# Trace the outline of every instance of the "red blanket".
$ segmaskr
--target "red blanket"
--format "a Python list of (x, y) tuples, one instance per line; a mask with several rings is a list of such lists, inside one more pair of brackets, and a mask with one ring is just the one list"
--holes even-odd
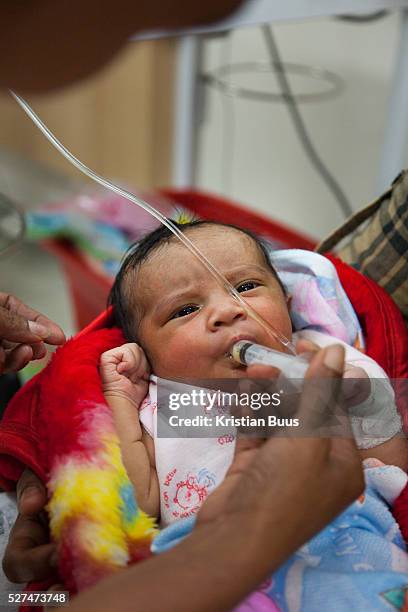
[[(110, 326), (110, 312), (107, 311), (63, 347), (57, 350), (49, 366), (23, 387), (10, 403), (0, 424), (0, 484), (7, 489), (12, 489), (26, 465), (47, 482), (50, 470), (61, 456), (81, 447), (81, 452), (92, 452), (83, 448), (84, 439), (80, 436), (82, 424), (87, 417), (86, 405), (105, 405), (97, 369), (101, 353), (124, 342), (120, 330)], [(336, 267), (343, 286), (359, 318), (366, 341), (367, 354), (377, 361), (391, 378), (408, 378), (408, 332), (401, 314), (389, 296), (377, 285), (347, 265), (334, 258), (330, 258)], [(408, 488), (401, 495), (395, 506), (396, 515), (406, 539), (408, 539)], [(405, 404), (407, 398), (402, 398), (398, 403), (406, 430), (408, 427), (408, 411)]]

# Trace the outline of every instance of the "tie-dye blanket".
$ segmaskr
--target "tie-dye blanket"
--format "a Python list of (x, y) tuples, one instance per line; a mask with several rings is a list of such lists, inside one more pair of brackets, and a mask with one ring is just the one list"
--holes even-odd
[(292, 298), (291, 305), (291, 316), (294, 327), (297, 331), (306, 329), (319, 331), (335, 337), (357, 348), (364, 348), (364, 343), (361, 328), (355, 312), (341, 284), (335, 267), (328, 259), (316, 253), (299, 249), (281, 250), (277, 251), (267, 248), (269, 257), (278, 274)]

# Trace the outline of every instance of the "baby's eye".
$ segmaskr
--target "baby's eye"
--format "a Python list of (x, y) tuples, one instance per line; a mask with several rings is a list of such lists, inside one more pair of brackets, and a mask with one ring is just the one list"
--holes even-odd
[(185, 306), (176, 312), (172, 315), (171, 319), (178, 318), (186, 316), (190, 314), (198, 309), (198, 306), (190, 305), (186, 306)]
[(258, 283), (254, 281), (248, 281), (250, 280), (246, 281), (237, 286), (237, 291), (240, 292), (244, 292), (249, 291), (259, 286), (259, 283)]

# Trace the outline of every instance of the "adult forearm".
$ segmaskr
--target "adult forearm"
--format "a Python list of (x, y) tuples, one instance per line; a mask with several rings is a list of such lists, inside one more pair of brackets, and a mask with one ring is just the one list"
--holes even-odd
[[(206, 0), (206, 2), (196, 2), (189, 0), (154, 0), (144, 8), (146, 24), (152, 27), (177, 28), (208, 23), (219, 20), (226, 16), (243, 3), (244, 0)], [(131, 4), (133, 0), (122, 0)]]
[(131, 35), (143, 30), (162, 28), (167, 29), (180, 28), (221, 19), (241, 4), (243, 0), (208, 0), (201, 2), (186, 0), (116, 0), (57, 0), (27, 0), (20, 2), (5, 0), (0, 3), (1, 60), (0, 71), (0, 87), (9, 87), (24, 91), (40, 91), (61, 87), (90, 74), (109, 60)]
[(171, 551), (127, 569), (106, 580), (75, 598), (69, 608), (74, 612), (109, 612), (113, 609), (123, 612), (147, 611), (151, 610), (187, 612), (221, 611), (229, 610), (250, 592), (292, 552), (292, 546), (288, 546), (276, 533), (275, 545), (272, 541), (265, 548), (261, 528), (247, 529), (241, 520), (232, 521), (220, 519), (221, 521), (197, 527), (189, 537)]

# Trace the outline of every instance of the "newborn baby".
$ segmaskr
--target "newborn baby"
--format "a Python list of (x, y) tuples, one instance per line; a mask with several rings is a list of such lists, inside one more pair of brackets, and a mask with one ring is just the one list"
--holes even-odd
[[(237, 301), (225, 291), (196, 258), (165, 228), (159, 228), (144, 238), (126, 258), (116, 279), (111, 294), (115, 315), (129, 343), (102, 354), (100, 370), (105, 397), (111, 408), (121, 445), (123, 460), (140, 506), (147, 513), (158, 518), (165, 524), (196, 512), (207, 495), (223, 478), (232, 458), (234, 439), (188, 440), (188, 447), (179, 439), (167, 441), (155, 438), (154, 383), (150, 387), (151, 402), (144, 406), (139, 420), (139, 411), (148, 392), (150, 374), (169, 379), (217, 379), (251, 377), (251, 369), (237, 363), (231, 359), (230, 350), (238, 339), (245, 339), (282, 351), (282, 345), (253, 319)], [(321, 345), (339, 342), (334, 338), (315, 332), (300, 332), (293, 334), (289, 311), (290, 299), (271, 264), (262, 243), (245, 230), (210, 222), (193, 222), (180, 227), (262, 318), (288, 339), (303, 342), (310, 339)], [(362, 451), (362, 457), (374, 457), (385, 463), (407, 468), (406, 440), (396, 436), (374, 448)], [(349, 377), (385, 377), (384, 373), (376, 363), (351, 347), (346, 347)], [(180, 485), (185, 487), (187, 495), (181, 502)], [(150, 410), (149, 416), (143, 420), (143, 414)], [(396, 411), (391, 400), (390, 411)]]

